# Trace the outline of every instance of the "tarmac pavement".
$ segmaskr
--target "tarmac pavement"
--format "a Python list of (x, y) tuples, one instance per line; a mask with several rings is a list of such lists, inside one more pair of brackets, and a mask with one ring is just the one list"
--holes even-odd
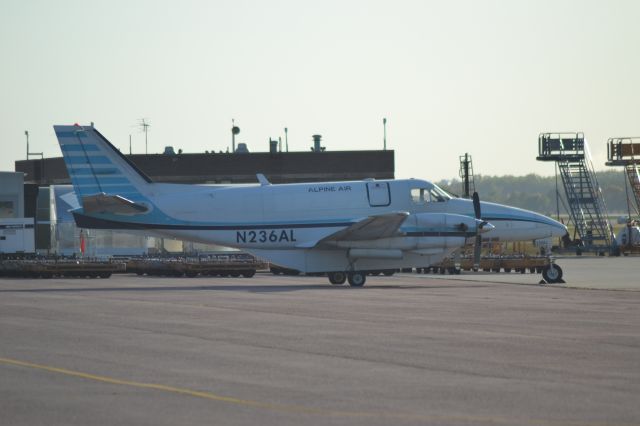
[(259, 425), (419, 425), (515, 424), (525, 425), (630, 425), (640, 423), (640, 292), (588, 290), (580, 287), (626, 290), (637, 289), (637, 258), (595, 259), (560, 259), (567, 285), (538, 285), (539, 275), (517, 274), (440, 276), (407, 274), (391, 277), (370, 277), (363, 289), (329, 285), (325, 277), (287, 277), (259, 274), (252, 278), (151, 278), (117, 274), (110, 279), (0, 279), (0, 410), (3, 425), (174, 425), (178, 424)]

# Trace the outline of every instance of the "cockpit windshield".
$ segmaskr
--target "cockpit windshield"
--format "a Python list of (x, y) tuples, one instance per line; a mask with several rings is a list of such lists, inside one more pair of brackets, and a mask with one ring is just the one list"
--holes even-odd
[(436, 185), (433, 185), (433, 187), (431, 190), (432, 198), (434, 198), (439, 202), (443, 202), (448, 200), (452, 197), (443, 190)]
[(430, 202), (444, 202), (452, 198), (445, 192), (436, 185), (433, 185), (429, 187), (419, 187), (411, 188), (411, 195), (412, 201), (416, 204), (424, 204)]

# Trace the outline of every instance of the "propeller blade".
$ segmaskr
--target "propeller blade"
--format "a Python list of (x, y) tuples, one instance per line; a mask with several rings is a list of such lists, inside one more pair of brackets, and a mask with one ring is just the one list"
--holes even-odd
[[(480, 265), (481, 249), (482, 239), (481, 234), (484, 223), (482, 224), (476, 224), (476, 234), (474, 248), (474, 271), (478, 271)], [(481, 220), (481, 209), (479, 196), (477, 192), (474, 192), (472, 197), (474, 210), (475, 215), (476, 219)]]
[(479, 196), (477, 192), (474, 192), (472, 197), (474, 210), (475, 215), (476, 219), (481, 219), (481, 212), (480, 201)]

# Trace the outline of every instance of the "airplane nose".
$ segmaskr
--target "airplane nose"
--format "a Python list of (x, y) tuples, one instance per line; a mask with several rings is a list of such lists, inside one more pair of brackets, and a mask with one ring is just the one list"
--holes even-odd
[(552, 237), (562, 237), (568, 234), (568, 230), (566, 226), (560, 222), (544, 216), (540, 215), (540, 216), (544, 221), (541, 226), (549, 230)]
[(552, 237), (558, 237), (560, 238), (566, 236), (564, 235), (568, 235), (568, 231), (567, 227), (562, 224), (559, 223), (558, 225), (552, 227)]

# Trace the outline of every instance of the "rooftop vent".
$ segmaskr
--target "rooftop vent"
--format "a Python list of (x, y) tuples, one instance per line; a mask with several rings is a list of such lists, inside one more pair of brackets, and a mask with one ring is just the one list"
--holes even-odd
[(314, 146), (310, 148), (314, 152), (320, 152), (325, 151), (326, 147), (321, 146), (321, 142), (322, 136), (319, 134), (314, 134), (316, 135), (312, 135), (312, 140), (313, 138)]

